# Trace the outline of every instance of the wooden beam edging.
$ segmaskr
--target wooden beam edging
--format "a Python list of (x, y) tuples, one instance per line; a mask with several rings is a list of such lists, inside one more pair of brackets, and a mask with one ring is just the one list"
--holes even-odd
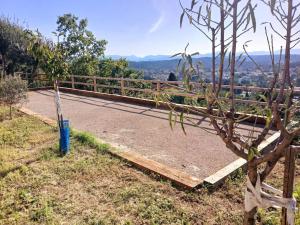
[(47, 117), (41, 115), (32, 111), (31, 110), (24, 107), (20, 107), (22, 108), (18, 108), (19, 111), (30, 116), (32, 116), (40, 120), (46, 124), (50, 126), (55, 127), (57, 126), (57, 121), (54, 120)]
[[(241, 168), (245, 169), (247, 165), (247, 161), (244, 159), (240, 158), (226, 166), (221, 169), (212, 175), (204, 179), (204, 185), (206, 185), (214, 188), (218, 186), (223, 183), (225, 179), (236, 172), (239, 168)], [(280, 136), (280, 132), (276, 132), (271, 136), (261, 143), (258, 147), (258, 151), (262, 151), (266, 150), (266, 148), (273, 144), (279, 137)]]
[[(107, 143), (113, 147), (107, 152), (112, 155), (128, 162), (133, 165), (139, 169), (158, 174), (160, 176), (173, 182), (174, 184), (187, 189), (193, 189), (201, 185), (204, 182), (200, 179), (189, 175), (176, 169), (169, 167), (165, 165), (149, 159), (141, 155), (128, 150), (124, 151), (119, 149), (117, 144)], [(56, 128), (58, 123), (54, 120), (47, 117), (34, 112), (24, 107), (17, 109), (23, 113), (36, 118), (40, 120), (46, 124)], [(96, 138), (99, 142), (103, 143), (103, 140)]]

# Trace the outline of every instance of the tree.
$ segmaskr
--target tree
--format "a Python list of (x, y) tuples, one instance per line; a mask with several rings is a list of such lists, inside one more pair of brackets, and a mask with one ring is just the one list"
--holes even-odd
[(54, 89), (56, 93), (55, 97), (56, 99), (56, 105), (58, 121), (59, 127), (63, 121), (63, 117), (61, 112), (60, 101), (58, 81), (64, 79), (68, 76), (69, 72), (69, 66), (66, 61), (66, 57), (63, 50), (62, 51), (61, 45), (54, 43), (50, 40), (45, 39), (41, 34), (37, 32), (37, 34), (31, 32), (29, 35), (30, 43), (29, 50), (34, 58), (39, 61), (39, 65), (44, 72), (45, 72), (47, 76), (50, 81), (54, 81)]
[(31, 53), (33, 57), (39, 61), (39, 65), (46, 74), (49, 80), (53, 81), (57, 81), (59, 79), (63, 79), (68, 75), (69, 67), (66, 61), (66, 57), (65, 53), (61, 47), (61, 45), (55, 43), (50, 40), (46, 39), (39, 33), (35, 33), (31, 32), (28, 36), (30, 40), (30, 44), (28, 49)]
[(0, 81), (0, 102), (4, 103), (4, 104), (9, 106), (10, 112), (10, 119), (12, 119), (12, 106), (16, 104), (18, 104), (27, 99), (27, 82), (22, 80), (19, 76), (9, 76), (7, 77), (6, 77)]
[(83, 19), (79, 20), (79, 18), (71, 14), (64, 14), (63, 16), (59, 16), (57, 22), (58, 26), (56, 32), (54, 32), (57, 37), (59, 45), (62, 51), (65, 52), (66, 59), (70, 66), (70, 73), (78, 75), (95, 75), (98, 71), (98, 63), (100, 58), (104, 56), (105, 46), (108, 43), (104, 40), (97, 40), (93, 33), (87, 29), (88, 23), (87, 19)]
[[(287, 149), (298, 149), (299, 147), (293, 145), (293, 140), (300, 135), (299, 122), (291, 122), (294, 114), (298, 109), (294, 106), (298, 104), (293, 97), (293, 87), (290, 77), (290, 52), (292, 48), (298, 45), (300, 41), (297, 35), (300, 31), (296, 29), (300, 21), (300, 16), (299, 11), (300, 5), (291, 0), (273, 0), (269, 1), (261, 0), (260, 4), (264, 3), (270, 8), (271, 12), (281, 25), (287, 34), (282, 35), (270, 22), (270, 27), (274, 33), (284, 39), (285, 43), (285, 47), (284, 62), (281, 61), (282, 52), (276, 63), (274, 53), (273, 36), (268, 34), (267, 28), (265, 28), (267, 42), (269, 49), (273, 78), (266, 93), (267, 97), (261, 96), (266, 99), (267, 104), (264, 108), (260, 107), (256, 107), (254, 114), (259, 111), (263, 113), (266, 119), (264, 128), (258, 135), (254, 135), (250, 138), (244, 138), (242, 134), (237, 131), (237, 124), (246, 118), (236, 116), (236, 111), (238, 106), (235, 100), (235, 88), (236, 68), (249, 58), (260, 71), (265, 74), (263, 70), (248, 53), (247, 48), (249, 44), (248, 42), (243, 45), (246, 56), (241, 55), (237, 57), (237, 45), (239, 37), (250, 31), (251, 29), (255, 32), (257, 26), (254, 12), (257, 5), (252, 5), (250, 0), (246, 1), (235, 0), (231, 1), (217, 0), (212, 1), (208, 0), (203, 1), (198, 10), (194, 9), (199, 2), (192, 0), (190, 7), (184, 7), (180, 2), (183, 12), (180, 18), (181, 27), (185, 16), (189, 19), (190, 24), (197, 28), (210, 42), (212, 47), (212, 84), (205, 89), (205, 93), (207, 105), (206, 109), (192, 107), (192, 110), (206, 115), (209, 119), (218, 136), (220, 136), (226, 146), (234, 153), (238, 156), (248, 161), (248, 178), (251, 185), (255, 186), (258, 181), (263, 182), (272, 170), (280, 158), (284, 156)], [(192, 59), (193, 54), (187, 54), (186, 50), (182, 53), (175, 54), (182, 56), (181, 72), (183, 73), (186, 83), (186, 90), (190, 92), (196, 92), (199, 90), (192, 90), (188, 82), (195, 71)], [(258, 147), (270, 132), (272, 125), (276, 127), (280, 133), (277, 143), (271, 151), (266, 153), (258, 151)], [(230, 84), (229, 96), (221, 96), (222, 83), (225, 64), (224, 60), (228, 52)], [(246, 209), (244, 216), (244, 225), (255, 225), (255, 215), (257, 211), (257, 204)], [(171, 109), (170, 120), (176, 120), (177, 116), (173, 106)], [(219, 67), (217, 72), (216, 68), (216, 60), (219, 59)], [(252, 192), (246, 191), (246, 197), (252, 196)], [(183, 115), (181, 112), (180, 121), (183, 127)], [(168, 97), (161, 96), (165, 101), (169, 101)], [(218, 58), (216, 52), (217, 47), (220, 51)], [(261, 171), (257, 170), (260, 165), (264, 169)], [(219, 76), (218, 83), (216, 78), (217, 74)], [(279, 92), (274, 88), (279, 87)]]
[(0, 17), (0, 53), (2, 69), (2, 78), (7, 74), (14, 74), (14, 72), (22, 70), (27, 72), (27, 70), (34, 71), (36, 68), (36, 63), (32, 57), (28, 54), (26, 50), (29, 43), (26, 37), (27, 33), (22, 26), (15, 22), (10, 21), (8, 18)]
[(167, 80), (170, 81), (177, 81), (177, 77), (176, 76), (172, 71), (169, 75)]

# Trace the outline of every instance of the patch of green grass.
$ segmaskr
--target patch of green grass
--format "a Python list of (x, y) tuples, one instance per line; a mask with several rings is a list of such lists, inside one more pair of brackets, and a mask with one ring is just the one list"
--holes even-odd
[(31, 212), (30, 216), (30, 220), (40, 223), (48, 223), (52, 221), (53, 219), (53, 208), (50, 206), (48, 201), (43, 201)]
[(14, 118), (11, 120), (7, 120), (1, 123), (0, 130), (0, 147), (3, 148), (9, 147), (22, 148), (28, 148), (35, 144), (39, 144), (52, 138), (52, 136), (47, 134), (52, 133), (52, 128), (46, 125), (41, 122), (36, 120), (32, 117), (19, 116)]
[(104, 143), (100, 143), (97, 139), (96, 137), (91, 134), (87, 132), (80, 132), (72, 129), (71, 132), (71, 136), (75, 139), (81, 143), (85, 145), (87, 145), (91, 147), (96, 149), (98, 153), (102, 153), (109, 150), (110, 147), (109, 144)]
[(258, 219), (262, 225), (279, 225), (280, 223), (280, 215), (281, 211), (277, 210), (272, 210), (258, 209)]
[(50, 146), (52, 147), (46, 148), (41, 150), (41, 159), (44, 160), (49, 161), (55, 159), (60, 156), (61, 156), (61, 154), (59, 150), (59, 145), (57, 144), (54, 146)]

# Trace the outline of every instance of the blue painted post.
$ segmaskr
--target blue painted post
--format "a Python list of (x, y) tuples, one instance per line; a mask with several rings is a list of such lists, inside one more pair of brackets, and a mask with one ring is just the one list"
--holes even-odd
[(70, 132), (69, 121), (67, 120), (63, 120), (60, 129), (60, 143), (59, 141), (60, 146), (60, 150), (62, 154), (67, 154), (69, 152), (70, 148)]

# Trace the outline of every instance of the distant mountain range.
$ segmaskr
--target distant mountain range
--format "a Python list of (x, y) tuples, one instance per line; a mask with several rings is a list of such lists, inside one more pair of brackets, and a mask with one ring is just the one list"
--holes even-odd
[[(146, 75), (150, 74), (161, 73), (166, 73), (171, 71), (175, 72), (178, 64), (178, 59), (172, 59), (168, 58), (168, 60), (163, 60), (141, 61), (129, 61), (129, 67), (135, 69), (144, 71)], [(270, 55), (252, 55), (252, 59), (254, 59), (257, 64), (266, 71), (270, 71), (271, 64)], [(211, 65), (211, 57), (198, 57), (193, 59), (193, 64), (200, 62), (203, 66), (204, 71), (210, 71)], [(239, 64), (238, 69), (239, 71), (243, 71), (248, 70), (248, 71), (255, 70), (256, 68), (255, 64), (247, 57), (243, 64)], [(295, 68), (300, 65), (300, 54), (291, 54), (291, 68)], [(229, 62), (227, 57), (225, 60), (226, 70), (228, 70), (228, 66)], [(278, 62), (279, 58), (279, 54), (275, 56), (275, 61)], [(217, 66), (219, 61), (217, 60)]]
[[(129, 61), (135, 62), (152, 61), (160, 61), (176, 59), (177, 58), (171, 58), (171, 56), (169, 55), (148, 55), (144, 57), (140, 57), (133, 55), (126, 56), (116, 55), (108, 55), (108, 57), (110, 57), (115, 60), (117, 60), (121, 58), (125, 58)], [(269, 55), (269, 52), (265, 51), (254, 51), (256, 52), (251, 52), (251, 55), (257, 55), (255, 56), (264, 55)], [(200, 54), (195, 57), (197, 58), (211, 57), (210, 53), (207, 54)], [(293, 49), (291, 52), (291, 54), (298, 55), (300, 55), (300, 49)], [(274, 54), (279, 54), (279, 50), (278, 50), (274, 52), (276, 53)]]

